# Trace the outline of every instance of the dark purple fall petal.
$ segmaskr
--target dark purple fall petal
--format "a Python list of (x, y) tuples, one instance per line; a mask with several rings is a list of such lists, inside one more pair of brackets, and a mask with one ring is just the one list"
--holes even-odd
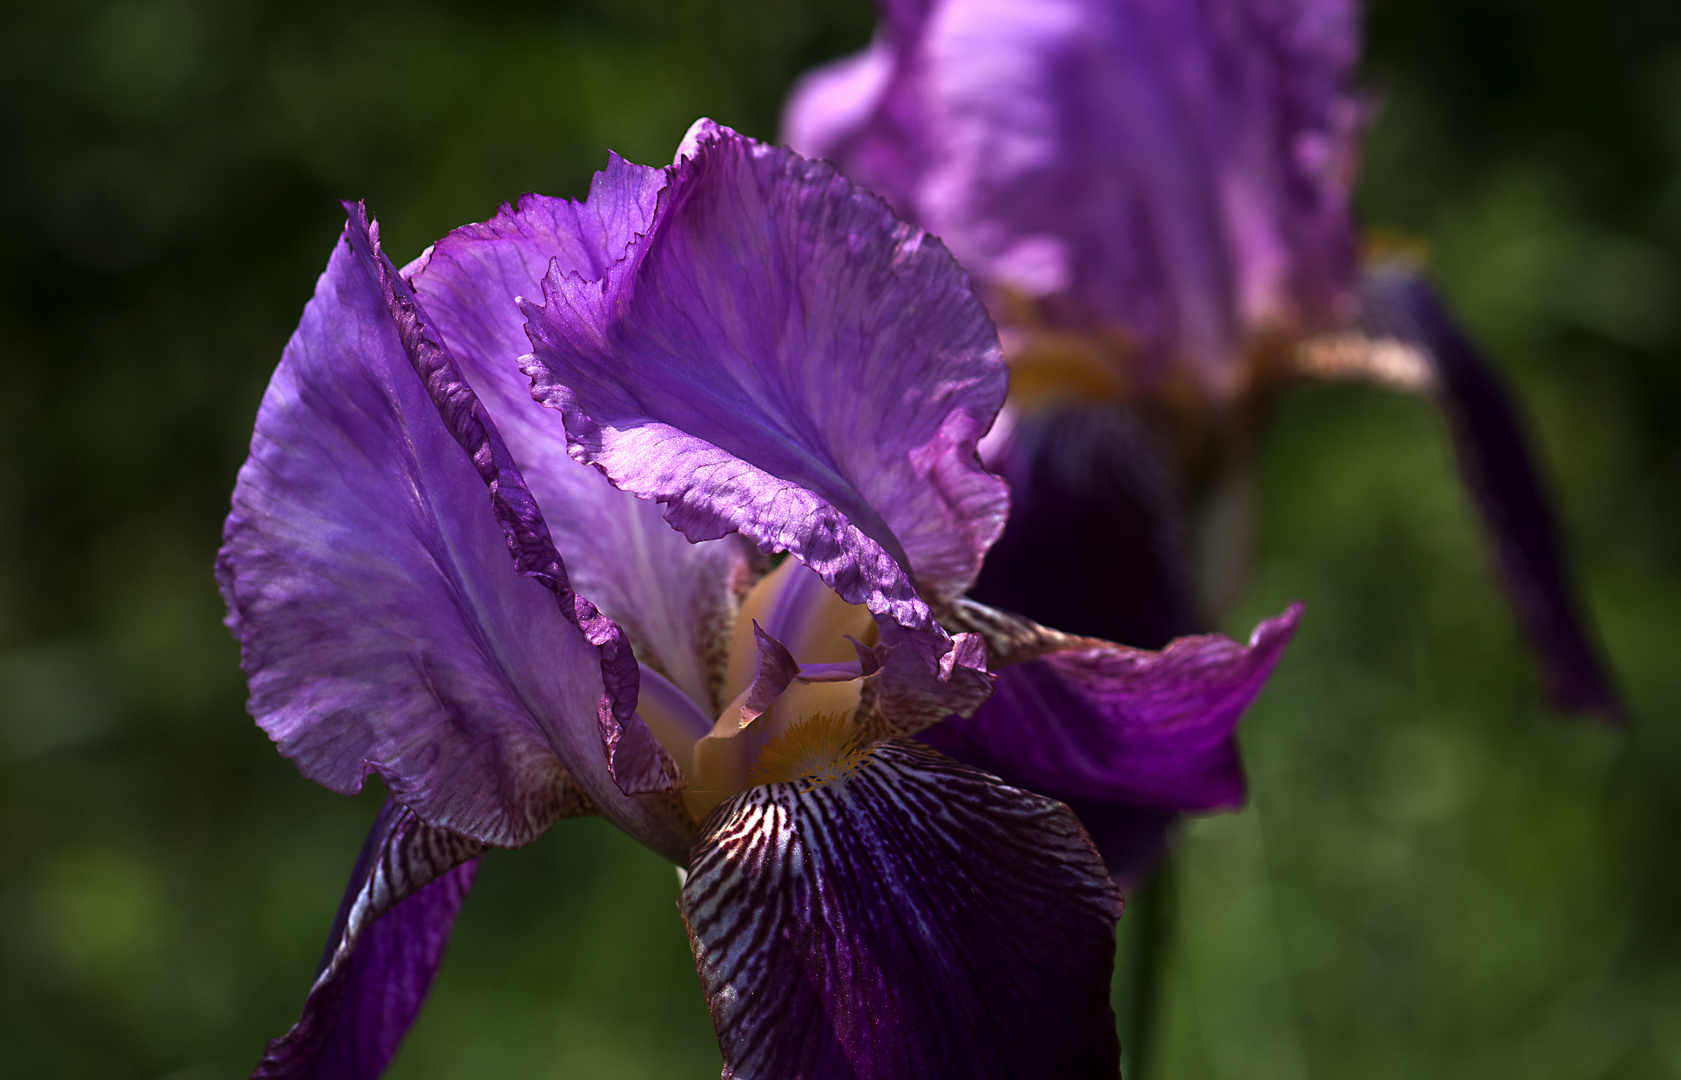
[(1417, 347), (1431, 365), (1431, 391), (1452, 432), (1459, 471), (1481, 517), (1508, 597), (1538, 657), (1545, 691), (1558, 707), (1621, 724), (1626, 711), (1584, 620), (1554, 519), (1514, 395), (1496, 370), (1459, 327), (1428, 281), (1409, 268), (1391, 263), (1366, 275), (1363, 320), (1371, 336), (1394, 336)]
[(785, 138), (800, 153), (833, 158), (854, 180), (885, 195), (906, 216), (941, 236), (978, 280), (1035, 297), (1063, 297), (1080, 319), (1131, 328), (1151, 360), (1183, 359), (1211, 378), (1233, 365), (1245, 334), (1266, 326), (1295, 327), (1322, 315), (1352, 284), (1355, 242), (1347, 203), (1361, 109), (1350, 90), (1358, 54), (1358, 14), (1353, 0), (938, 0), (921, 16), (893, 11), (871, 53), (816, 72), (797, 86), (786, 115)]
[(1011, 611), (1066, 632), (1154, 650), (1200, 629), (1183, 554), (1187, 541), (1178, 514), (1174, 480), (1153, 435), (1123, 406), (1107, 402), (1011, 411), (983, 447), (987, 463), (1009, 481), (1012, 493), (1011, 513), (1003, 534), (989, 552), (970, 595), (981, 603)]
[(833, 169), (702, 121), (686, 140), (646, 238), (633, 244), (628, 262), (601, 283), (553, 272), (543, 281), (544, 306), (524, 305), (533, 350), (525, 363), (536, 397), (562, 412), (575, 456), (599, 466), (620, 488), (667, 504), (667, 519), (694, 541), (738, 530), (768, 551), (791, 550), (843, 598), (918, 633), (917, 647), (931, 658), (947, 648), (924, 600), (953, 599), (967, 587), (1006, 515), (1007, 491), (979, 462), (974, 447), (1004, 400), (1005, 372), (992, 325), (956, 263), (937, 241), (897, 220), (879, 199), (851, 185)]
[(527, 195), (488, 222), (457, 228), (403, 272), (502, 435), (553, 534), (574, 587), (629, 633), (643, 657), (708, 713), (716, 711), (710, 651), (727, 631), (737, 578), (746, 571), (740, 538), (694, 544), (666, 524), (657, 505), (616, 490), (598, 471), (569, 458), (561, 417), (534, 401), (518, 360), (530, 348), (516, 297), (541, 295), (541, 281), (552, 263), (587, 280), (599, 280), (625, 256), (631, 241), (648, 230), (666, 171), (634, 165), (614, 156), (594, 179), (586, 202)]
[(995, 660), (998, 681), (992, 697), (969, 718), (952, 717), (920, 737), (946, 754), (1053, 798), (1178, 810), (1233, 809), (1244, 800), (1244, 782), (1233, 734), (1241, 715), (1259, 693), (1297, 628), (1300, 604), (1258, 625), (1246, 646), (1216, 634), (1177, 639), (1158, 653), (1079, 638), (1033, 659), (1005, 666)]
[(634, 713), (638, 669), (621, 632), (572, 591), (540, 517), (499, 437), (405, 285), (381, 253), (361, 208), (352, 206), (349, 222), (265, 396), (224, 536), (217, 572), (251, 688), (250, 711), (306, 775), (342, 793), (355, 792), (371, 770), (424, 821), (488, 844), (517, 846), (537, 836), (581, 790), (609, 818), (655, 849), (681, 859), (689, 829), (673, 795), (626, 795), (671, 786), (676, 769)]
[(455, 834), (426, 825), (409, 809), (389, 799), (377, 818), (356, 864), (299, 1021), (284, 1035), (270, 1042), (252, 1080), (371, 1080), (385, 1069), (414, 1019), (433, 981), (456, 915), (472, 883), (482, 845)]
[(744, 1080), (890, 1080), (935, 1077), (995, 1078), (1052, 1077), (1069, 1080), (1118, 1076), (1118, 1047), (1108, 997), (1120, 896), (1069, 810), (909, 742), (879, 743), (851, 778), (802, 792), (796, 783), (754, 787), (718, 807), (695, 851), (681, 903), (724, 1058), (723, 1077)]

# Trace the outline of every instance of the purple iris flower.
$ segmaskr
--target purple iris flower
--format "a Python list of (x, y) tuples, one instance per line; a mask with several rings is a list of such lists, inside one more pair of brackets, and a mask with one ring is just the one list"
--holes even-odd
[(1360, 267), (1350, 197), (1367, 103), (1352, 89), (1360, 44), (1357, 0), (883, 0), (880, 33), (868, 50), (808, 74), (796, 87), (784, 115), (786, 141), (803, 154), (826, 157), (942, 239), (974, 277), (998, 323), (1012, 370), (1010, 406), (982, 453), (1013, 485), (1013, 517), (980, 574), (975, 596), (1077, 631), (1151, 647), (1200, 627), (1241, 591), (1250, 544), (1254, 450), (1277, 392), (1299, 378), (1356, 377), (1426, 394), (1440, 406), (1511, 603), (1538, 655), (1546, 691), (1558, 706), (1619, 721), (1624, 711), (1584, 624), (1514, 399), (1417, 269), (1397, 260)]
[[(729, 1077), (1116, 1076), (1118, 1048), (1107, 996), (1121, 894), (1076, 814), (1046, 792), (1146, 814), (1234, 806), (1243, 790), (1231, 732), (1292, 637), (1299, 608), (1262, 623), (1246, 646), (1216, 635), (1180, 639), (1157, 653), (1054, 630), (965, 597), (1008, 512), (1008, 490), (976, 452), (1005, 399), (1006, 367), (991, 319), (946, 248), (831, 167), (700, 121), (665, 170), (611, 160), (582, 203), (529, 195), (488, 222), (455, 230), (399, 272), (358, 204), (269, 386), (233, 499), (217, 570), (259, 723), (306, 776), (348, 795), (375, 773), (391, 794), (360, 857), (301, 1018), (258, 1065), (259, 1077), (371, 1078), (385, 1067), (420, 1006), (485, 847), (520, 847), (560, 818), (598, 813), (687, 871), (681, 905)], [(965, 760), (1009, 755), (1023, 779), (1009, 785)], [(915, 739), (965, 721), (947, 754)]]

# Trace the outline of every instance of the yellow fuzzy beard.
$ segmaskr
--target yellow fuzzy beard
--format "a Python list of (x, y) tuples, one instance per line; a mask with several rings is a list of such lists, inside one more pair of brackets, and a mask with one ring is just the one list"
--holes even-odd
[(766, 744), (750, 773), (749, 780), (752, 785), (803, 782), (806, 790), (843, 781), (857, 771), (869, 759), (870, 747), (862, 745), (860, 733), (849, 717), (841, 713), (819, 713), (796, 721), (785, 733)]

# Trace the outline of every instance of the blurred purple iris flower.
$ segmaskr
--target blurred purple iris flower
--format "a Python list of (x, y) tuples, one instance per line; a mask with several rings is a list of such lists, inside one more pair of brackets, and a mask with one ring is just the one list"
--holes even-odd
[(800, 153), (827, 159), (944, 241), (975, 278), (1000, 329), (1013, 374), (1009, 406), (982, 453), (1012, 483), (1013, 516), (979, 576), (974, 596), (1074, 631), (1151, 647), (1201, 627), (1241, 593), (1251, 544), (1255, 447), (1278, 391), (1300, 378), (1355, 377), (1426, 394), (1441, 408), (1510, 601), (1537, 654), (1547, 694), (1558, 707), (1620, 721), (1624, 710), (1584, 624), (1513, 396), (1415, 268), (1395, 260), (1360, 267), (1350, 197), (1367, 105), (1352, 89), (1360, 42), (1357, 0), (881, 0), (883, 23), (868, 50), (810, 73), (797, 85), (784, 114), (785, 140)]
[[(217, 570), (259, 723), (307, 777), (349, 794), (375, 773), (390, 793), (357, 865), (299, 1024), (271, 1045), (256, 1075), (345, 1079), (379, 1074), (421, 1005), (484, 847), (525, 845), (559, 818), (598, 813), (687, 871), (681, 905), (729, 1077), (1116, 1076), (1118, 1048), (1107, 996), (1121, 894), (1065, 797), (1097, 809), (1146, 815), (1235, 806), (1243, 784), (1231, 732), (1292, 637), (1299, 609), (1262, 623), (1247, 646), (1216, 635), (1181, 638), (1157, 653), (1060, 632), (964, 596), (1008, 515), (1008, 490), (976, 452), (1005, 399), (1006, 367), (992, 321), (946, 248), (832, 168), (700, 121), (665, 170), (610, 160), (583, 203), (528, 195), (489, 222), (456, 230), (399, 272), (358, 204), (269, 386), (227, 523)], [(1011, 757), (1013, 785), (970, 762)], [(965, 725), (940, 751), (913, 737)]]

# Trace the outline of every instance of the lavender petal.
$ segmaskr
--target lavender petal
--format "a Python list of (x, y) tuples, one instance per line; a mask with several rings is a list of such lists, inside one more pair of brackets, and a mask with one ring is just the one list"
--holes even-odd
[(959, 268), (938, 242), (896, 220), (881, 201), (847, 183), (831, 166), (751, 141), (703, 120), (690, 134), (646, 237), (632, 245), (628, 261), (601, 282), (553, 272), (543, 281), (544, 306), (524, 305), (533, 351), (524, 363), (538, 399), (562, 411), (574, 456), (597, 465), (622, 489), (667, 504), (667, 520), (697, 542), (738, 530), (767, 550), (789, 550), (845, 599), (928, 636), (935, 655), (946, 648), (920, 591), (935, 602), (962, 594), (1003, 522), (1008, 492), (979, 462), (974, 449), (1002, 402), (1006, 377), (993, 328)]
[(534, 402), (518, 359), (529, 347), (516, 298), (541, 295), (541, 281), (551, 266), (597, 281), (625, 256), (631, 242), (650, 227), (665, 171), (633, 165), (614, 156), (596, 177), (584, 202), (528, 194), (489, 221), (453, 230), (403, 272), (495, 423), (548, 523), (574, 586), (627, 632), (641, 656), (708, 713), (718, 709), (714, 671), (734, 608), (735, 587), (747, 571), (743, 547), (737, 539), (691, 544), (663, 520), (658, 505), (616, 490), (598, 471), (570, 459), (560, 416)]
[(218, 575), (251, 688), (250, 711), (307, 776), (344, 793), (355, 792), (371, 770), (423, 820), (488, 844), (519, 845), (541, 833), (580, 789), (611, 819), (656, 849), (681, 857), (690, 829), (675, 796), (628, 796), (672, 785), (676, 771), (634, 713), (637, 667), (621, 633), (572, 590), (534, 505), (497, 434), (406, 286), (383, 255), (360, 207), (350, 207), (351, 219), (264, 399), (218, 560)]
[(978, 279), (1034, 297), (1061, 297), (1085, 320), (1130, 328), (1150, 360), (1180, 359), (1226, 385), (1245, 334), (1271, 326), (1295, 327), (1322, 315), (1350, 290), (1355, 264), (1349, 192), (1362, 107), (1350, 91), (1358, 54), (1358, 15), (1352, 0), (1235, 0), (1207, 5), (1165, 0), (946, 0), (929, 5), (923, 18), (892, 14), (876, 51), (892, 50), (894, 68), (863, 87), (834, 70), (804, 82), (788, 111), (790, 144), (802, 152), (831, 155), (855, 181), (887, 195), (904, 214), (941, 236)]

